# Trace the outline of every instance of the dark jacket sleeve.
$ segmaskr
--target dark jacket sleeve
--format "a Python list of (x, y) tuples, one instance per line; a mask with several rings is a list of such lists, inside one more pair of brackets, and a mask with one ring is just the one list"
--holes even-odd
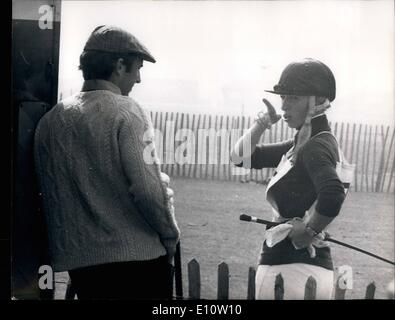
[[(251, 157), (246, 161), (234, 165), (240, 167), (256, 169), (260, 169), (269, 167), (277, 167), (283, 155), (291, 148), (293, 144), (293, 140), (290, 140), (277, 143), (265, 144), (257, 145), (255, 150)], [(250, 164), (246, 163), (249, 161), (250, 159)]]
[(336, 167), (338, 156), (337, 146), (336, 141), (332, 138), (325, 139), (321, 138), (316, 138), (308, 142), (301, 151), (301, 159), (307, 172), (313, 183), (317, 194), (317, 203), (316, 208), (317, 212), (325, 216), (332, 217), (338, 215), (345, 198), (345, 194), (343, 185), (338, 176), (336, 171)]

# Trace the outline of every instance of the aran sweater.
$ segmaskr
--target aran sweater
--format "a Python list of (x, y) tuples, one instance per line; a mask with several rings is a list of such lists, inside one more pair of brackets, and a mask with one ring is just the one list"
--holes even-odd
[[(159, 162), (154, 146), (153, 127), (149, 115), (130, 97), (122, 96), (119, 88), (110, 82), (102, 80), (85, 81), (82, 91), (60, 102), (41, 119), (35, 134), (35, 162), (43, 204), (43, 208), (47, 221), (50, 250), (54, 271), (65, 271), (87, 266), (116, 262), (150, 260), (174, 251), (179, 238), (179, 230), (166, 191), (166, 186), (161, 182)], [(153, 161), (147, 161), (147, 154), (151, 155)]]

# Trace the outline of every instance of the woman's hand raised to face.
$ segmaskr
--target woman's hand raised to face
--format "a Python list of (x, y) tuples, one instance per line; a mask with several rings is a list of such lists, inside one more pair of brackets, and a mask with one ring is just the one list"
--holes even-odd
[(280, 120), (281, 116), (277, 114), (275, 109), (270, 102), (266, 99), (262, 99), (262, 100), (266, 106), (267, 110), (266, 114), (262, 111), (259, 112), (256, 118), (256, 120), (259, 124), (265, 128), (270, 128), (272, 124), (273, 124)]
[(274, 107), (273, 106), (267, 99), (263, 98), (262, 100), (266, 106), (268, 111), (268, 114), (270, 118), (271, 124), (273, 124), (280, 120), (281, 119), (281, 115), (277, 114), (277, 113)]

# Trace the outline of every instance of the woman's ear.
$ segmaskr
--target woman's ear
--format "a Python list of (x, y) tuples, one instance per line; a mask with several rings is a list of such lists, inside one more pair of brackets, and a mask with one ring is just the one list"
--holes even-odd
[(315, 103), (316, 101), (315, 105), (317, 106), (323, 104), (327, 98), (325, 97), (320, 97), (316, 96), (316, 100)]

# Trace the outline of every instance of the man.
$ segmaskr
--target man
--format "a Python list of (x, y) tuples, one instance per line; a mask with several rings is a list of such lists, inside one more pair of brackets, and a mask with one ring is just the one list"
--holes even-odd
[[(80, 67), (85, 81), (81, 92), (60, 102), (40, 120), (35, 137), (35, 158), (49, 234), (50, 250), (54, 271), (68, 271), (79, 299), (170, 299), (172, 292), (171, 263), (179, 237), (179, 231), (174, 215), (172, 192), (168, 187), (168, 177), (161, 172), (153, 143), (153, 128), (150, 118), (142, 108), (128, 96), (135, 83), (140, 83), (140, 70), (144, 60), (155, 63), (155, 59), (141, 43), (129, 32), (113, 26), (99, 26), (91, 34), (80, 57)], [(143, 152), (148, 149), (152, 152), (154, 161), (148, 161)]]

